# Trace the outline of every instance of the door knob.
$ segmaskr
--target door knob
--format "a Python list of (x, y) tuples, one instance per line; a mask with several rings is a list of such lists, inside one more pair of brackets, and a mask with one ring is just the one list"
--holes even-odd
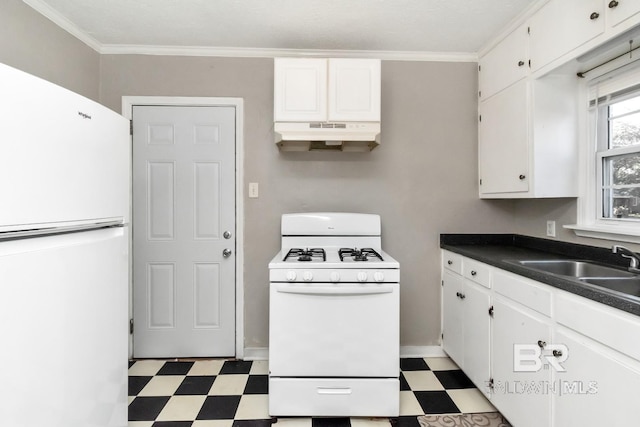
[(223, 257), (227, 258), (231, 256), (232, 253), (231, 249), (225, 248), (222, 253)]
[(232, 235), (231, 232), (227, 231), (226, 230), (223, 234), (223, 237), (226, 239), (230, 239)]

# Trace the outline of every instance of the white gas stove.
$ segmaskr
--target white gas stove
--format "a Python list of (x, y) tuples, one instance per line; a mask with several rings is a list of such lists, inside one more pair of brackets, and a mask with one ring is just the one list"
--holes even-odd
[(379, 215), (342, 213), (283, 214), (281, 227), (282, 249), (269, 264), (270, 280), (269, 407), (271, 416), (399, 416), (399, 263), (381, 249), (381, 225)]

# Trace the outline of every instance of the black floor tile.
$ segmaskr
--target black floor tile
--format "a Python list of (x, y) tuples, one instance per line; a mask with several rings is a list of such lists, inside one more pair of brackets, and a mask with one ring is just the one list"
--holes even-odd
[(268, 394), (268, 375), (249, 375), (246, 386), (243, 394)]
[(137, 397), (128, 405), (129, 417), (129, 421), (154, 421), (166, 404), (170, 398), (169, 396), (163, 396), (161, 397)]
[(178, 361), (174, 362), (166, 362), (158, 372), (157, 375), (186, 375), (192, 367), (194, 362), (187, 362)]
[(414, 394), (425, 414), (436, 414), (459, 413), (460, 411), (449, 396), (446, 391), (415, 391)]
[(421, 427), (418, 421), (416, 416), (402, 416), (391, 420), (393, 421), (390, 423), (395, 427)]
[(250, 371), (252, 365), (252, 361), (246, 361), (234, 360), (232, 361), (225, 361), (220, 371), (220, 374), (248, 374)]
[(400, 374), (399, 380), (400, 384), (400, 391), (410, 391), (411, 389), (403, 374), (401, 372)]
[(241, 397), (242, 396), (237, 395), (231, 396), (207, 396), (203, 405), (199, 413), (196, 418), (198, 420), (233, 419), (237, 410)]
[(137, 396), (153, 377), (151, 376), (128, 376), (128, 396)]
[(434, 371), (434, 373), (445, 389), (455, 389), (474, 388), (475, 386), (471, 380), (465, 375), (463, 371), (459, 370), (449, 370), (447, 371)]
[(312, 427), (351, 427), (350, 418), (312, 418)]
[(405, 358), (400, 360), (400, 367), (402, 371), (430, 370), (424, 359), (420, 358)]
[(174, 395), (207, 395), (211, 388), (216, 376), (186, 376), (176, 391)]

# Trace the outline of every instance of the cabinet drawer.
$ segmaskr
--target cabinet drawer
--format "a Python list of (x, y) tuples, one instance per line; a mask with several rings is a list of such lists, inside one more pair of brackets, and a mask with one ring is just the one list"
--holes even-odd
[(640, 341), (636, 338), (640, 336), (640, 317), (586, 299), (566, 292), (562, 292), (557, 295), (556, 301), (555, 316), (557, 322), (565, 326), (606, 345), (637, 360), (640, 360)]
[(442, 251), (442, 259), (443, 267), (456, 273), (462, 275), (462, 262), (463, 256), (447, 251)]
[(465, 258), (463, 262), (463, 274), (466, 278), (475, 282), (487, 288), (491, 288), (491, 269), (488, 265), (469, 259)]
[(551, 316), (551, 308), (552, 292), (541, 285), (520, 276), (499, 270), (495, 270), (493, 276), (493, 287), (496, 292), (509, 298), (523, 305), (547, 316)]

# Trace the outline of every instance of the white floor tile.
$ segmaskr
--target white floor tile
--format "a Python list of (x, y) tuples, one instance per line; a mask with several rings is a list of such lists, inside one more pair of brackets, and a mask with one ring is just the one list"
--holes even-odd
[(184, 396), (172, 396), (169, 400), (156, 419), (158, 421), (185, 421), (194, 420), (197, 416), (207, 396), (201, 395), (196, 396), (188, 395)]
[(278, 418), (277, 423), (272, 426), (285, 427), (312, 427), (312, 418)]
[(416, 398), (412, 391), (400, 391), (400, 416), (424, 415), (422, 408)]
[(388, 418), (350, 418), (351, 427), (391, 427), (391, 424)]
[(209, 392), (209, 395), (242, 395), (244, 391), (248, 378), (249, 374), (231, 374), (229, 375), (218, 375), (215, 380)]
[(172, 396), (175, 392), (183, 380), (184, 376), (161, 375), (153, 377), (137, 396)]
[(187, 375), (192, 376), (197, 376), (218, 375), (224, 363), (224, 360), (202, 360), (200, 361), (195, 361), (192, 367)]
[(129, 368), (128, 373), (131, 376), (152, 376), (157, 374), (161, 367), (165, 364), (165, 360), (142, 360), (134, 362), (134, 365)]
[(457, 390), (448, 390), (447, 392), (461, 412), (465, 413), (494, 412), (497, 410), (478, 389), (461, 389)]
[(264, 361), (263, 360), (259, 361), (254, 361), (252, 364), (251, 371), (250, 369), (250, 374), (255, 375), (268, 375), (268, 361)]
[(432, 371), (404, 371), (403, 374), (412, 391), (423, 391), (444, 390), (444, 388), (440, 382)]
[(236, 412), (235, 419), (239, 420), (262, 419), (270, 419), (268, 407), (268, 395), (257, 394), (255, 395), (242, 395), (238, 408)]
[(426, 357), (424, 359), (431, 370), (435, 371), (444, 370), (453, 370), (460, 369), (450, 358), (446, 357)]

